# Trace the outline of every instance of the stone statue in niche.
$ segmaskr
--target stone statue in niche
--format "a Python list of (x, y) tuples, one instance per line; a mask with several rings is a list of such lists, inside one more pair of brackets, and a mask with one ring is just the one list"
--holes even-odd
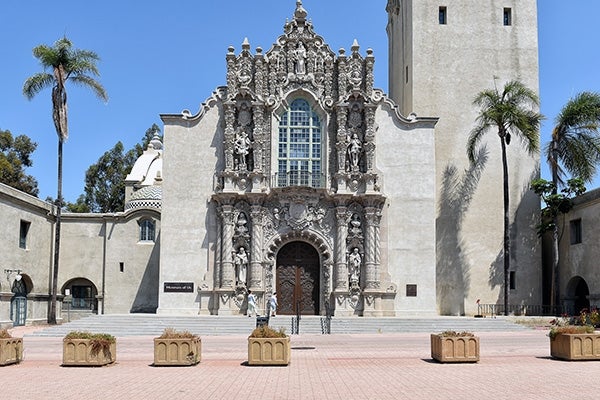
[(298, 74), (305, 74), (306, 72), (306, 54), (307, 56), (306, 49), (302, 42), (299, 42), (297, 47), (295, 51), (294, 50), (295, 62), (295, 73)]
[(348, 256), (348, 267), (350, 278), (350, 282), (351, 286), (358, 285), (360, 278), (360, 268), (362, 261), (362, 257), (360, 253), (359, 254), (359, 249), (355, 247), (352, 251)]
[(243, 236), (248, 236), (248, 230), (247, 223), (248, 223), (246, 215), (244, 212), (240, 212), (240, 213), (237, 220), (235, 230), (236, 235)]
[(245, 286), (246, 282), (248, 262), (248, 254), (244, 247), (240, 247), (237, 253), (234, 254), (234, 263), (236, 272), (237, 286)]
[(350, 139), (347, 151), (348, 153), (348, 157), (350, 170), (354, 172), (359, 170), (359, 163), (362, 150), (362, 143), (355, 132)]
[(248, 135), (244, 129), (240, 129), (236, 134), (234, 145), (234, 151), (236, 156), (235, 161), (235, 168), (239, 170), (247, 170), (247, 157), (250, 152), (251, 146), (252, 144)]
[(356, 237), (362, 237), (362, 232), (360, 216), (356, 213), (353, 213), (349, 224), (349, 232), (351, 236)]

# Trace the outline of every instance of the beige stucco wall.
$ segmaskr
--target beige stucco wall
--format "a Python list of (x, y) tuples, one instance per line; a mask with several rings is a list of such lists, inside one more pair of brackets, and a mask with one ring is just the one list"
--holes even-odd
[[(600, 246), (598, 246), (598, 238), (600, 238), (600, 189), (596, 189), (581, 196), (574, 201), (575, 207), (567, 214), (559, 220), (561, 236), (559, 243), (560, 262), (559, 263), (560, 275), (559, 283), (561, 300), (568, 306), (573, 306), (575, 290), (574, 284), (579, 277), (588, 285), (590, 306), (600, 308), (600, 275), (598, 271), (598, 260), (600, 260)], [(570, 221), (581, 219), (581, 243), (571, 244), (571, 238)]]
[[(154, 312), (158, 301), (158, 279), (160, 236), (160, 216), (158, 212), (139, 210), (125, 214), (63, 214), (61, 241), (61, 260), (59, 274), (59, 291), (63, 294), (65, 285), (73, 279), (84, 278), (90, 281), (95, 287), (100, 298), (98, 313)], [(143, 218), (151, 218), (155, 223), (155, 230), (157, 239), (153, 242), (143, 242), (139, 240), (140, 230), (138, 222)], [(123, 263), (123, 271), (120, 270), (120, 263)]]
[[(377, 154), (376, 163), (382, 182), (382, 192), (387, 198), (381, 222), (381, 257), (382, 269), (389, 271), (392, 283), (396, 285), (395, 311), (397, 316), (419, 314), (436, 314), (435, 271), (435, 187), (434, 120), (427, 123), (412, 124), (403, 122), (396, 113), (392, 103), (386, 102), (378, 110), (376, 117), (378, 128), (376, 135)], [(417, 297), (406, 297), (406, 284), (417, 284)]]
[[(50, 284), (50, 267), (52, 263), (53, 235), (53, 224), (48, 216), (52, 208), (50, 204), (0, 183), (0, 239), (0, 252), (1, 256), (0, 267), (0, 327), (10, 323), (10, 300), (12, 296), (11, 287), (17, 272), (8, 273), (4, 270), (21, 270), (29, 290), (28, 299), (27, 319), (30, 323), (47, 320), (47, 311), (46, 307)], [(25, 250), (19, 247), (20, 224), (22, 220), (30, 223)], [(37, 304), (41, 302), (42, 308)]]
[[(217, 164), (217, 154), (222, 153), (223, 141), (223, 134), (220, 121), (220, 109), (216, 106), (205, 106), (201, 115), (182, 121), (177, 117), (162, 116), (164, 123), (164, 142), (165, 150), (163, 168), (162, 236), (161, 241), (160, 302), (157, 312), (161, 314), (176, 313), (193, 315), (199, 313), (201, 307), (205, 310), (209, 307), (208, 298), (201, 299), (197, 292), (198, 288), (212, 288), (214, 269), (214, 245), (216, 234), (215, 210), (209, 204), (213, 190), (215, 172), (223, 167)], [(195, 291), (191, 293), (164, 293), (164, 282), (194, 282)]]
[[(431, 0), (402, 1), (402, 11), (398, 17), (392, 17), (388, 30), (392, 36), (390, 40), (390, 95), (399, 103), (402, 112), (440, 116), (436, 129), (436, 202), (439, 208), (437, 235), (438, 281), (444, 281), (452, 275), (461, 274), (460, 278), (437, 290), (440, 312), (447, 314), (475, 313), (477, 298), (483, 303), (502, 303), (502, 173), (499, 141), (493, 131), (487, 137), (488, 160), (478, 179), (470, 173), (466, 153), (466, 141), (479, 111), (471, 104), (478, 91), (502, 86), (508, 80), (519, 79), (530, 88), (538, 90), (537, 14), (535, 0), (486, 1), (458, 0), (447, 4), (447, 25), (438, 24), (439, 2)], [(526, 302), (536, 304), (541, 303), (540, 245), (533, 228), (539, 205), (537, 197), (528, 192), (530, 179), (537, 174), (540, 158), (528, 156), (516, 138), (508, 148), (512, 231), (511, 269), (516, 272), (517, 288), (509, 293), (510, 304)], [(460, 181), (469, 175), (474, 188), (464, 186), (461, 194), (454, 188), (452, 194), (464, 200), (455, 210), (451, 207), (455, 202), (445, 194), (444, 176)], [(504, 7), (511, 7), (513, 26), (503, 26), (502, 17)], [(405, 70), (408, 65), (409, 77), (406, 83)]]
[[(160, 236), (160, 212), (153, 210), (137, 210), (126, 213), (108, 214), (80, 214), (62, 213), (58, 295), (62, 295), (67, 284), (74, 279), (83, 278), (92, 282), (101, 298), (105, 287), (104, 308), (100, 299), (98, 311), (108, 313), (153, 312), (158, 302), (158, 279)], [(0, 183), (0, 237), (0, 251), (3, 256), (0, 265), (0, 326), (11, 326), (10, 313), (11, 286), (17, 272), (6, 274), (4, 270), (20, 270), (28, 287), (26, 324), (45, 322), (47, 318), (51, 286), (50, 277), (52, 272), (54, 240), (54, 221), (52, 205)], [(142, 218), (152, 218), (156, 224), (155, 229), (157, 238), (155, 242), (140, 242), (138, 221)], [(19, 247), (20, 220), (30, 222), (26, 250)], [(59, 300), (57, 313), (58, 321), (62, 320)], [(124, 262), (124, 271), (120, 273), (119, 262)]]

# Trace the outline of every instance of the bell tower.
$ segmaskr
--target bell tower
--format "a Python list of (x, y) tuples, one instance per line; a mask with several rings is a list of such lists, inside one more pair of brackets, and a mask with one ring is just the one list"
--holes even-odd
[[(471, 104), (478, 92), (503, 85), (506, 81), (518, 79), (531, 89), (538, 91), (538, 44), (536, 0), (463, 0), (453, 1), (427, 0), (389, 0), (387, 4), (389, 52), (389, 93), (403, 115), (436, 116), (439, 120), (435, 130), (437, 218), (436, 222), (437, 258), (437, 294), (439, 311), (443, 314), (460, 314), (476, 312), (476, 299), (484, 303), (501, 303), (503, 283), (502, 270), (502, 173), (499, 144), (492, 134), (488, 135), (488, 142), (477, 166), (470, 166), (466, 156), (466, 142), (479, 111)], [(509, 148), (510, 219), (512, 224), (511, 245), (511, 271), (515, 280), (509, 296), (511, 305), (522, 302), (541, 305), (540, 246), (531, 219), (538, 215), (540, 201), (528, 190), (530, 180), (539, 173), (539, 157), (530, 157), (518, 142)]]

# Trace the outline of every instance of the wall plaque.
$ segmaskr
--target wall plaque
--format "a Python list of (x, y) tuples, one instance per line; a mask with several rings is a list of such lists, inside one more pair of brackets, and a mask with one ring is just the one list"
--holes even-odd
[(192, 282), (164, 282), (164, 292), (187, 292), (189, 293), (194, 292), (194, 283)]

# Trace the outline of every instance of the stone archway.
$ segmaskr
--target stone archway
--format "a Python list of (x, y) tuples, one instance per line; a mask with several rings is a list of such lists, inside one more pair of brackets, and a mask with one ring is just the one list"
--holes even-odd
[(572, 300), (573, 308), (573, 315), (577, 315), (584, 309), (590, 309), (589, 294), (589, 288), (586, 282), (583, 278), (577, 276), (572, 278), (569, 282), (567, 286), (567, 297)]
[(294, 241), (286, 244), (278, 251), (276, 265), (276, 289), (278, 297), (278, 314), (287, 315), (294, 315), (298, 312), (303, 315), (318, 315), (320, 308), (320, 257), (316, 249), (308, 243), (301, 241)]

